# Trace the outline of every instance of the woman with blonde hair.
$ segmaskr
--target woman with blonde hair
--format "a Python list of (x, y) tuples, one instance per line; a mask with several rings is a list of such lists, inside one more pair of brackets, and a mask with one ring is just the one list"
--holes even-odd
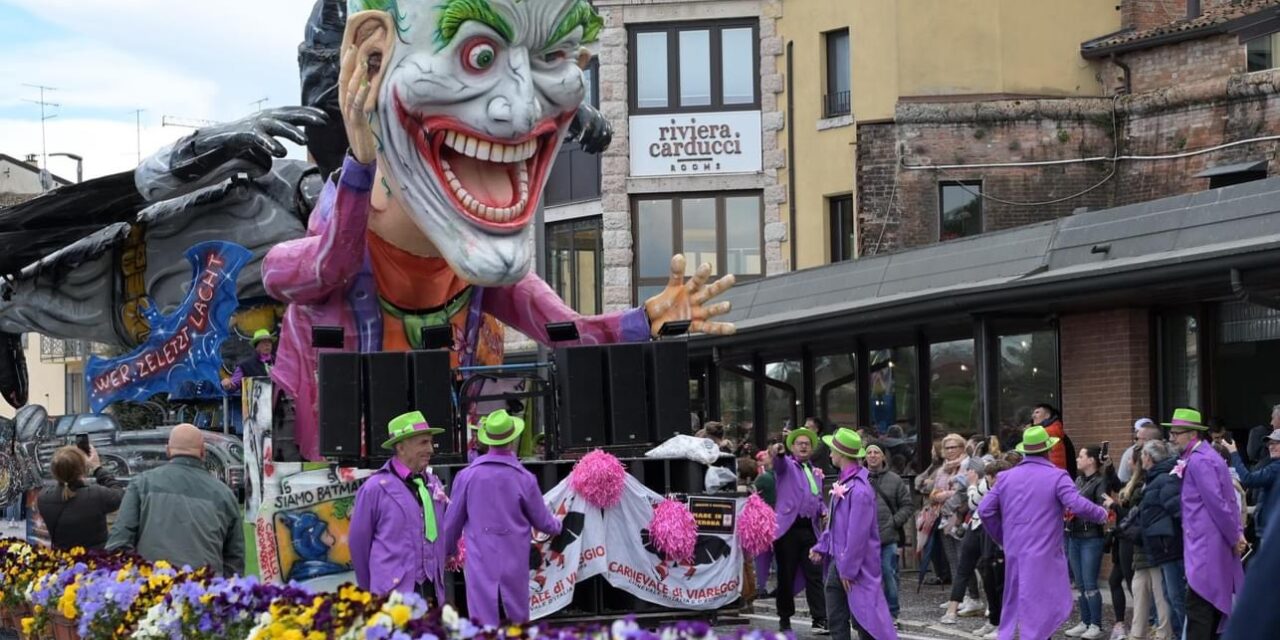
[(986, 609), (980, 598), (974, 564), (961, 562), (962, 540), (969, 530), (967, 523), (969, 513), (967, 488), (969, 484), (969, 471), (981, 476), (984, 467), (978, 459), (970, 456), (966, 448), (967, 440), (959, 434), (950, 433), (942, 438), (942, 463), (932, 480), (929, 502), (940, 510), (939, 527), (937, 533), (940, 537), (945, 555), (952, 571), (952, 586), (946, 612), (940, 621), (944, 624), (955, 624), (957, 616), (983, 616)]
[[(37, 498), (37, 507), (48, 531), (52, 546), (57, 549), (69, 549), (77, 546), (92, 549), (104, 548), (108, 538), (107, 515), (118, 510), (124, 495), (126, 484), (116, 479), (101, 463), (96, 450), (91, 446), (88, 455), (75, 446), (64, 446), (54, 453), (50, 467), (57, 485), (45, 488)], [(94, 478), (95, 484), (86, 483), (84, 479), (89, 474)]]

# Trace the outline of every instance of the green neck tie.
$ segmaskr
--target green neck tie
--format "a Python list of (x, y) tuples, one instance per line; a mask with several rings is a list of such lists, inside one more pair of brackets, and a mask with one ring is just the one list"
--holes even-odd
[(421, 476), (415, 475), (412, 480), (417, 487), (419, 496), (421, 497), (424, 511), (424, 524), (426, 541), (433, 542), (437, 539), (437, 526), (432, 499), (431, 493), (424, 480)]
[(819, 487), (811, 470), (811, 466), (807, 463), (802, 464), (802, 468), (808, 481), (810, 490), (813, 495), (819, 495)]

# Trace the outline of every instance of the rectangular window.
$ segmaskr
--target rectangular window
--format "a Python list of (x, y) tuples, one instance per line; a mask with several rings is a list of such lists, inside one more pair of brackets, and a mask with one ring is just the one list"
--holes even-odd
[(1277, 67), (1276, 53), (1280, 53), (1280, 33), (1274, 33), (1249, 40), (1246, 44), (1247, 60), (1247, 71), (1251, 72), (1268, 70)]
[(712, 266), (713, 278), (733, 272), (740, 281), (763, 275), (762, 199), (759, 192), (749, 193), (715, 193), (636, 198), (633, 207), (633, 233), (636, 257), (634, 270), (638, 301), (642, 302), (663, 289), (670, 275), (670, 260), (675, 253), (683, 253), (686, 258), (686, 275), (691, 276), (699, 264), (707, 263)]
[(982, 182), (945, 182), (939, 184), (940, 236), (941, 241), (977, 235), (982, 232)]
[(950, 431), (967, 437), (980, 431), (974, 349), (974, 340), (970, 338), (953, 341), (934, 343), (930, 345), (930, 383), (929, 387), (931, 415), (935, 439)]
[(1031, 424), (1031, 413), (1036, 404), (1044, 403), (1060, 408), (1057, 332), (1053, 327), (1024, 333), (999, 335), (996, 340), (998, 364), (997, 377), (998, 392), (997, 409), (1001, 436), (1019, 433), (1023, 427)]
[[(562, 145), (549, 175), (544, 190), (544, 202), (547, 207), (596, 199), (601, 196), (600, 181), (600, 155), (585, 152), (577, 142), (569, 142)], [(584, 103), (598, 107), (598, 76), (599, 64), (598, 59), (593, 59), (583, 73), (586, 92)]]
[(853, 199), (851, 195), (828, 198), (831, 236), (831, 262), (839, 262), (856, 258), (856, 231), (853, 210)]
[(558, 223), (548, 223), (546, 228), (547, 264), (547, 282), (569, 306), (580, 313), (589, 315), (601, 313), (602, 290), (602, 218), (595, 217)]
[(833, 117), (851, 114), (851, 67), (849, 29), (842, 29), (825, 33), (826, 73), (824, 104), (824, 117)]
[(630, 31), (631, 111), (638, 114), (759, 109), (757, 21), (738, 21), (636, 26)]

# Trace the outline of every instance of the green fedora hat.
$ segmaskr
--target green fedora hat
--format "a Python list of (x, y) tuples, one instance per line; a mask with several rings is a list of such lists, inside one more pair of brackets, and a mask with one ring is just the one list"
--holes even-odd
[(1178, 431), (1184, 431), (1188, 430), (1197, 431), (1206, 431), (1210, 428), (1203, 424), (1202, 416), (1200, 412), (1196, 410), (1188, 408), (1177, 408), (1174, 412), (1172, 420), (1168, 423), (1162, 423), (1162, 426)]
[(855, 430), (842, 427), (830, 436), (824, 436), (822, 440), (831, 450), (849, 458), (860, 459), (866, 457), (866, 450), (863, 445), (861, 437)]
[(522, 419), (509, 415), (506, 410), (498, 410), (487, 415), (481, 422), (477, 438), (480, 443), (491, 446), (502, 446), (510, 443), (518, 438), (526, 426)]
[(385, 449), (393, 449), (396, 444), (408, 438), (424, 433), (433, 435), (443, 433), (444, 429), (430, 427), (424, 415), (419, 411), (412, 411), (396, 417), (388, 423), (388, 430), (390, 438), (381, 445)]
[(791, 450), (796, 439), (802, 436), (808, 437), (812, 445), (816, 448), (820, 443), (817, 433), (806, 427), (802, 427), (790, 431), (786, 437), (786, 446), (787, 450)]
[(1024, 430), (1022, 440), (1015, 448), (1017, 452), (1025, 454), (1035, 454), (1047, 452), (1059, 444), (1060, 438), (1050, 436), (1045, 428), (1037, 425), (1038, 426), (1031, 426)]
[(256, 347), (257, 343), (263, 340), (275, 340), (275, 336), (267, 329), (258, 329), (253, 335), (251, 341), (251, 345)]

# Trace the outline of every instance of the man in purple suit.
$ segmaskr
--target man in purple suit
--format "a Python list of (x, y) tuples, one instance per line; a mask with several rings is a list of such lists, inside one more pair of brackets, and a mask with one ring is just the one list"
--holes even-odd
[(1184, 639), (1189, 640), (1206, 640), (1217, 637), (1224, 630), (1234, 597), (1243, 585), (1244, 578), (1240, 555), (1247, 546), (1230, 473), (1224, 461), (1207, 440), (1208, 427), (1203, 425), (1200, 412), (1190, 409), (1180, 408), (1175, 410), (1172, 421), (1163, 425), (1170, 429), (1172, 440), (1182, 452), (1172, 473), (1182, 476), (1181, 511), (1187, 588)]
[(817, 542), (820, 525), (826, 509), (821, 500), (822, 472), (810, 463), (818, 438), (817, 434), (807, 427), (790, 431), (786, 436), (786, 449), (779, 443), (772, 451), (776, 490), (776, 504), (777, 528), (775, 533), (774, 554), (778, 567), (778, 582), (776, 597), (780, 630), (791, 629), (790, 619), (795, 612), (794, 595), (803, 584), (815, 634), (827, 633), (825, 601), (821, 571), (807, 556)]
[(1033, 426), (1026, 429), (1016, 450), (1026, 456), (1020, 464), (1000, 474), (1000, 480), (983, 498), (978, 511), (982, 524), (995, 542), (1004, 548), (1006, 557), (1005, 585), (998, 639), (1013, 640), (1015, 636), (1029, 640), (1049, 639), (1072, 612), (1073, 601), (1063, 543), (1063, 517), (1066, 510), (1089, 522), (1104, 523), (1107, 517), (1107, 511), (1081, 496), (1067, 473), (1050, 462), (1049, 452), (1060, 443), (1060, 438), (1050, 436), (1043, 426)]
[(395, 591), (406, 593), (416, 591), (440, 604), (444, 602), (443, 573), (447, 554), (439, 534), (439, 524), (444, 519), (447, 499), (440, 480), (427, 469), (433, 452), (432, 436), (444, 430), (431, 428), (421, 412), (413, 411), (397, 417), (388, 424), (389, 436), (382, 448), (395, 450), (395, 456), (365, 482), (357, 492), (348, 540), (358, 586), (380, 595)]
[(529, 621), (529, 551), (533, 528), (553, 536), (558, 535), (563, 527), (547, 508), (534, 476), (523, 468), (511, 448), (524, 429), (524, 421), (500, 410), (488, 415), (481, 423), (477, 439), (490, 449), (458, 474), (453, 485), (450, 505), (445, 522), (444, 548), (454, 549), (460, 536), (464, 537), (466, 545), (465, 579), (468, 613), (470, 618), (483, 625), (496, 627), (502, 622), (523, 623)]

